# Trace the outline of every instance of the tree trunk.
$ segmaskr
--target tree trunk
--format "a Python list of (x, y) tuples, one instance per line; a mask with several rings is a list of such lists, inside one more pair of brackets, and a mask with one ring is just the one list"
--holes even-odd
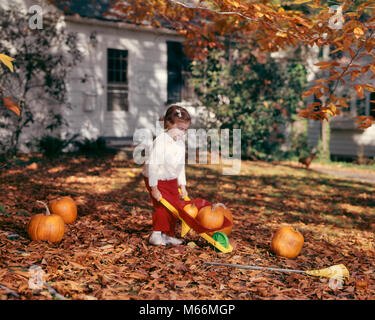
[[(329, 125), (328, 121), (324, 120), (321, 123), (321, 136), (322, 148), (323, 158), (328, 160), (329, 158), (329, 143), (330, 145), (329, 136)], [(329, 46), (324, 46), (323, 49), (323, 61), (328, 61), (330, 49)], [(322, 106), (326, 106), (327, 98), (329, 98), (325, 95), (321, 98), (322, 104)]]
[(323, 121), (321, 126), (321, 130), (322, 148), (323, 156), (326, 160), (328, 157), (329, 151), (329, 147), (328, 130), (328, 122), (324, 120)]

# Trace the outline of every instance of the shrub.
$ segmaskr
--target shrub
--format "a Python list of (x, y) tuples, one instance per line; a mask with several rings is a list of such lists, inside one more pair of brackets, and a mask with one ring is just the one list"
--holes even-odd
[(215, 115), (215, 119), (205, 125), (215, 127), (233, 129), (237, 128), (241, 129), (241, 149), (243, 158), (266, 160), (278, 159), (283, 153), (281, 146), (285, 141), (285, 135), (282, 129), (285, 124), (294, 121), (298, 109), (303, 102), (301, 96), (306, 83), (306, 71), (296, 52), (290, 52), (290, 61), (279, 61), (268, 55), (261, 56), (256, 49), (256, 44), (248, 43), (231, 43), (229, 50), (212, 49), (205, 62), (193, 61), (192, 66), (192, 78), (191, 82), (202, 104)]
[(78, 149), (77, 152), (80, 153), (90, 156), (99, 156), (105, 154), (112, 153), (114, 150), (108, 147), (107, 147), (105, 139), (101, 137), (98, 138), (93, 140), (86, 138), (82, 141), (75, 141), (74, 144), (77, 149)]
[(61, 155), (64, 149), (76, 139), (78, 135), (75, 135), (71, 138), (67, 140), (66, 139), (62, 139), (48, 135), (44, 135), (39, 141), (37, 144), (39, 151), (44, 155), (49, 158), (53, 158), (53, 157)]

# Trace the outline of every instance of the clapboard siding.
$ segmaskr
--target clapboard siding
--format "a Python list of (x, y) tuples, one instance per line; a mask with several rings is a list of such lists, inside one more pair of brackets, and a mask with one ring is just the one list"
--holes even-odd
[(356, 156), (358, 152), (357, 147), (358, 149), (358, 146), (354, 139), (355, 131), (343, 130), (341, 131), (331, 131), (330, 147), (330, 151), (331, 155), (354, 156)]
[(356, 157), (361, 155), (367, 157), (373, 157), (375, 154), (375, 146), (371, 143), (365, 143), (361, 142), (361, 133), (354, 131), (345, 130), (343, 131), (334, 131), (332, 135), (331, 133), (330, 150), (331, 154), (341, 156)]
[[(352, 125), (353, 129), (344, 129), (330, 128), (330, 154), (333, 156), (356, 157), (360, 156), (369, 157), (375, 157), (375, 128), (374, 126), (362, 131), (354, 129), (355, 125)], [(308, 142), (311, 147), (315, 147), (318, 145), (320, 137), (320, 122), (318, 121), (308, 120)]]
[[(96, 136), (113, 137), (128, 137), (133, 135), (135, 130), (139, 128), (155, 129), (155, 124), (164, 111), (167, 98), (167, 40), (182, 41), (178, 36), (170, 35), (156, 34), (152, 32), (128, 30), (119, 28), (93, 25), (80, 22), (68, 21), (66, 27), (70, 30), (76, 32), (80, 40), (80, 48), (86, 58), (75, 69), (70, 78), (70, 94), (73, 110), (66, 110), (65, 115), (71, 125), (68, 130), (73, 131), (80, 130), (80, 134), (92, 138)], [(128, 101), (129, 107), (128, 111), (121, 111), (107, 112), (107, 52), (108, 48), (128, 50)], [(84, 100), (86, 92), (92, 92), (96, 94), (94, 107), (89, 111), (84, 110)], [(87, 74), (93, 81), (84, 84), (80, 83), (80, 78)], [(94, 49), (90, 44), (90, 36), (95, 33), (97, 44)], [(85, 129), (81, 128), (81, 123), (85, 123)]]
[(308, 144), (312, 147), (317, 147), (318, 143), (319, 143), (321, 127), (320, 121), (310, 120), (309, 118), (308, 123)]

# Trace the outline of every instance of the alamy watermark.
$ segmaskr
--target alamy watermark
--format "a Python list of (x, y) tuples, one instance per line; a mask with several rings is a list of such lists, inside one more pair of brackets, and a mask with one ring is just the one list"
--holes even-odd
[(329, 11), (329, 13), (335, 13), (335, 14), (331, 16), (328, 23), (329, 27), (329, 28), (337, 30), (338, 29), (342, 29), (344, 20), (342, 10), (342, 6), (334, 5), (335, 6), (330, 6)]
[(30, 277), (28, 283), (30, 289), (35, 290), (42, 290), (44, 286), (45, 280), (45, 273), (41, 267), (36, 265), (32, 265), (29, 269), (29, 270)]
[[(188, 156), (187, 164), (208, 164), (208, 156), (210, 153), (210, 164), (223, 164), (222, 173), (225, 175), (235, 175), (240, 173), (241, 167), (241, 129), (192, 129), (188, 129), (186, 134), (182, 139), (187, 146)], [(142, 128), (135, 131), (133, 138), (133, 142), (135, 146), (133, 153), (133, 158), (136, 164), (141, 165), (145, 163), (162, 164), (166, 161), (163, 153), (158, 157), (150, 159), (150, 154), (153, 141), (153, 134), (150, 129)], [(156, 137), (163, 131), (162, 126), (163, 122), (157, 122), (156, 129)], [(182, 158), (178, 164), (185, 164), (185, 158)], [(208, 154), (208, 141), (210, 141), (210, 151)], [(197, 161), (197, 150), (199, 156)]]
[(29, 18), (29, 28), (33, 30), (36, 29), (43, 29), (43, 8), (38, 5), (34, 5), (30, 7), (28, 11), (28, 12), (33, 15)]

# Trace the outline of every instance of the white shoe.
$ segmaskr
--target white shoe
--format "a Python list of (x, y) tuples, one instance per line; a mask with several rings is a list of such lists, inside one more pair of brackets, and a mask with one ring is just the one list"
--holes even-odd
[(183, 241), (174, 237), (169, 236), (163, 233), (162, 236), (162, 237), (166, 244), (178, 245), (183, 243)]
[(162, 236), (162, 235), (161, 231), (153, 231), (149, 239), (149, 243), (153, 245), (161, 245), (165, 246), (166, 245), (166, 241), (165, 240)]

